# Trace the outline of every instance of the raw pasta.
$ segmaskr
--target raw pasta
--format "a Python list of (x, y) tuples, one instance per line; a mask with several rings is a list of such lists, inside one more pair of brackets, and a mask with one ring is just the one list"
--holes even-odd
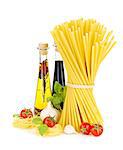
[(103, 120), (101, 115), (99, 111), (93, 95), (93, 88), (75, 88), (74, 85), (83, 86), (83, 85), (87, 86), (94, 85), (94, 81), (97, 73), (97, 71), (101, 63), (116, 43), (114, 40), (114, 36), (112, 35), (112, 31), (107, 33), (107, 29), (102, 25), (93, 19), (83, 20), (85, 19), (79, 19), (77, 20), (73, 20), (69, 22), (66, 22), (62, 24), (55, 27), (51, 33), (58, 47), (58, 49), (61, 54), (64, 61), (67, 72), (68, 78), (68, 83), (74, 87), (68, 86), (67, 87), (67, 91), (63, 109), (59, 123), (64, 127), (68, 124), (71, 124), (79, 133), (80, 129), (80, 125), (82, 121), (91, 123), (92, 124), (98, 123), (99, 124), (103, 124)]

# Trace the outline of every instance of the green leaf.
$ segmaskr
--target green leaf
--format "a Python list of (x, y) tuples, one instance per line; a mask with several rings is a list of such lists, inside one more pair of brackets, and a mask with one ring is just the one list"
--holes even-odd
[(63, 92), (63, 87), (60, 85), (62, 84), (60, 84), (56, 81), (54, 85), (54, 89), (55, 93), (59, 93)]
[(38, 127), (38, 128), (40, 135), (44, 135), (44, 132), (45, 134), (48, 129), (48, 126), (44, 124), (43, 124), (39, 126)]
[(61, 110), (62, 110), (63, 105), (66, 94), (66, 91), (67, 87), (62, 87), (62, 85), (61, 85), (56, 81), (54, 85), (54, 89), (55, 93), (54, 92), (53, 96), (48, 97), (47, 100), (47, 101), (51, 101), (52, 104), (56, 109)]
[(37, 118), (33, 118), (32, 123), (36, 125), (41, 125), (43, 123), (40, 117), (35, 117)]
[(55, 94), (54, 96), (53, 103), (57, 105), (57, 104), (61, 104), (59, 103), (63, 102), (63, 98), (62, 94)]
[(14, 114), (13, 117), (21, 118), (20, 117), (20, 115), (18, 114)]
[(54, 98), (55, 97), (51, 96), (47, 98), (47, 101), (51, 101), (52, 102)]
[(54, 107), (59, 110), (61, 110), (61, 106), (58, 104), (59, 105), (55, 104)]

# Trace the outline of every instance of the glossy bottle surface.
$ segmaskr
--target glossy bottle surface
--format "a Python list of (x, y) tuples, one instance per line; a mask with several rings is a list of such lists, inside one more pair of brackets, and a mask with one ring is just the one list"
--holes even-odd
[(47, 99), (50, 95), (51, 96), (50, 80), (48, 65), (47, 55), (40, 55), (39, 70), (38, 80), (37, 85), (36, 95), (35, 99), (34, 110), (35, 115), (40, 115), (41, 110), (45, 108), (47, 105)]

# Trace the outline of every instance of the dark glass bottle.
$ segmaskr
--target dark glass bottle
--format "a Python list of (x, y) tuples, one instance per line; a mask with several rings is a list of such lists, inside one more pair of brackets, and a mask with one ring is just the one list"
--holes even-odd
[(54, 46), (55, 46), (55, 63), (54, 76), (53, 81), (52, 94), (56, 93), (54, 91), (54, 87), (55, 81), (59, 82), (64, 88), (65, 84), (65, 80), (64, 67), (63, 61), (61, 56), (57, 49), (56, 43)]

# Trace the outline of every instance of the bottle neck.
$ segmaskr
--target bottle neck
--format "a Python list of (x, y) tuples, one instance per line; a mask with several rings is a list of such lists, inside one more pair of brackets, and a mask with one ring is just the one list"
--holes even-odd
[(39, 63), (41, 63), (46, 60), (47, 60), (47, 55), (39, 55)]
[(59, 52), (57, 51), (55, 51), (55, 61), (63, 61), (61, 56)]

